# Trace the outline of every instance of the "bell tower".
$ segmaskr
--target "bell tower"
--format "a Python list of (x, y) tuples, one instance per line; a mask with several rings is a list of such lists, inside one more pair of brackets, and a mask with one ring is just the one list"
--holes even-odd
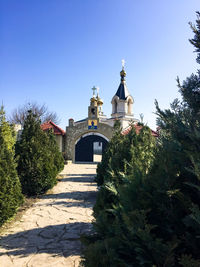
[(100, 98), (99, 93), (99, 88), (94, 86), (92, 89), (93, 91), (93, 96), (90, 100), (90, 106), (88, 108), (88, 118), (91, 119), (104, 118), (106, 117), (103, 112), (102, 105), (103, 107), (103, 100)]
[(121, 79), (121, 80), (120, 84), (116, 93), (113, 97), (111, 102), (112, 106), (112, 115), (111, 113), (112, 118), (123, 118), (121, 117), (128, 118), (133, 118), (133, 116), (132, 107), (134, 102), (133, 98), (130, 94), (127, 87), (125, 79), (126, 75), (125, 68), (124, 70), (124, 65), (125, 61), (123, 59), (122, 61), (122, 69), (120, 73)]
[(90, 106), (88, 108), (88, 119), (97, 119), (99, 117), (98, 106), (98, 100), (95, 93), (96, 93), (97, 88), (95, 86), (92, 88), (93, 92), (93, 96), (90, 100)]

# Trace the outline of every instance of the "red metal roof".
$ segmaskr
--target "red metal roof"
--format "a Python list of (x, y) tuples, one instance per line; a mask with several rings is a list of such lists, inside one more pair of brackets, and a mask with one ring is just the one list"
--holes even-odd
[(57, 135), (65, 135), (65, 131), (63, 130), (50, 120), (51, 121), (46, 122), (41, 125), (41, 127), (43, 131), (47, 131), (51, 129), (53, 129), (54, 134)]
[[(122, 135), (126, 135), (131, 131), (132, 127), (133, 126), (129, 126), (129, 127), (125, 129), (122, 131)], [(137, 124), (134, 124), (135, 129), (137, 134), (139, 133), (142, 128), (142, 126)], [(152, 136), (157, 137), (160, 135), (155, 131), (151, 130)]]

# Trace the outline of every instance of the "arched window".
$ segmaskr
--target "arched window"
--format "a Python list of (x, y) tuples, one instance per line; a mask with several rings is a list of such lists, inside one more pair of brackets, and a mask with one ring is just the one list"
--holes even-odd
[(114, 113), (117, 113), (117, 100), (115, 100), (114, 103)]
[(128, 101), (128, 114), (132, 114), (132, 102), (130, 98)]

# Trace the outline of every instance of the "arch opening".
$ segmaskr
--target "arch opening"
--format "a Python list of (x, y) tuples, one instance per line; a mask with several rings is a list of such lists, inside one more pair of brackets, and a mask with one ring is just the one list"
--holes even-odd
[(107, 145), (109, 140), (104, 136), (102, 134), (94, 133), (88, 133), (83, 135), (76, 141), (75, 146), (75, 162), (100, 162), (102, 157), (102, 154), (105, 149)]

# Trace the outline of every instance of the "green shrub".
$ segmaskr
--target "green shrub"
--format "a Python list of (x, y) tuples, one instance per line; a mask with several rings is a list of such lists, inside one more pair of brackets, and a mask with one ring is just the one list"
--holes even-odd
[(17, 211), (16, 210), (23, 201), (23, 196), (21, 192), (21, 184), (20, 184), (16, 169), (16, 163), (14, 159), (14, 142), (15, 144), (14, 132), (12, 128), (6, 120), (5, 117), (5, 113), (2, 106), (0, 112), (0, 226)]
[(20, 179), (22, 186), (22, 190), (24, 194), (31, 195), (35, 195), (43, 193), (54, 186), (57, 182), (56, 177), (60, 170), (63, 168), (64, 164), (63, 165), (64, 160), (55, 143), (54, 137), (50, 134), (43, 132), (40, 126), (40, 122), (38, 118), (33, 115), (32, 111), (29, 111), (24, 123), (24, 127), (21, 136), (20, 140), (16, 144), (16, 155), (18, 164), (17, 169)]

